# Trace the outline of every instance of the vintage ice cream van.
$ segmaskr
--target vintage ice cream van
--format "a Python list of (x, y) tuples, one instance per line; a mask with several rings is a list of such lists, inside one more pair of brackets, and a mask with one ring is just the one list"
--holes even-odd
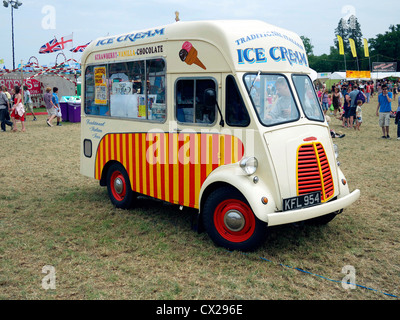
[(198, 220), (216, 244), (230, 249), (252, 250), (265, 240), (267, 227), (308, 220), (317, 223), (327, 223), (359, 198), (359, 189), (351, 192), (337, 161), (338, 154), (314, 90), (305, 49), (300, 37), (294, 33), (260, 21), (203, 21), (199, 22), (179, 22), (169, 25), (97, 39), (88, 46), (82, 57), (83, 89), (81, 126), (82, 134), (81, 173), (99, 180), (101, 186), (106, 186), (112, 203), (119, 208), (129, 208), (139, 193), (186, 207), (198, 209)]

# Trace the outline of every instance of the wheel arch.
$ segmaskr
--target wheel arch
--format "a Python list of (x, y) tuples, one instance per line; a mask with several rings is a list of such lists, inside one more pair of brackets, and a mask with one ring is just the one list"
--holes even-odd
[(123, 165), (123, 164), (118, 161), (114, 160), (109, 160), (104, 166), (102, 170), (100, 181), (100, 186), (107, 186), (107, 174), (110, 167), (114, 164), (118, 163), (124, 167), (126, 171), (126, 169)]
[[(268, 214), (275, 212), (276, 207), (273, 195), (268, 186), (261, 180), (256, 184), (251, 177), (243, 174), (242, 170), (239, 166), (234, 164), (235, 165), (228, 165), (219, 167), (212, 172), (205, 180), (201, 188), (199, 196), (199, 217), (201, 216), (204, 208), (204, 203), (211, 193), (221, 187), (228, 186), (238, 191), (246, 200), (256, 217), (262, 221), (268, 223)], [(262, 197), (268, 197), (268, 204), (263, 204), (261, 200)]]
[(236, 190), (243, 195), (240, 190), (233, 185), (227, 182), (223, 181), (216, 181), (206, 186), (206, 187), (201, 194), (199, 209), (199, 213), (201, 217), (201, 215), (203, 210), (204, 204), (207, 198), (216, 190), (223, 187), (230, 187)]

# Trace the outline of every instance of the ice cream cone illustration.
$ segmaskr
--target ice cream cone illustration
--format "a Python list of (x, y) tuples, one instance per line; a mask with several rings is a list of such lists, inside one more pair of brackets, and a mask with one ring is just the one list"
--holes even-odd
[(189, 65), (192, 65), (193, 63), (206, 70), (206, 68), (203, 63), (202, 63), (198, 57), (198, 51), (194, 48), (190, 42), (186, 41), (182, 46), (182, 48), (179, 53), (179, 56), (181, 60), (185, 62)]

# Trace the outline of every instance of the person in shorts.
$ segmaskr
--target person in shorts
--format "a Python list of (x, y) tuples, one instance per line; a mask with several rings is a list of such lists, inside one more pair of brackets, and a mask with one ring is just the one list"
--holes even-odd
[(329, 104), (328, 100), (329, 96), (328, 91), (326, 88), (322, 93), (320, 99), (320, 101), (324, 115), (326, 114), (329, 108)]
[(49, 87), (46, 88), (46, 93), (45, 93), (43, 98), (45, 103), (46, 109), (48, 113), (48, 117), (46, 121), (47, 125), (51, 127), (53, 126), (51, 122), (57, 115), (57, 110), (52, 100), (51, 88)]
[(379, 94), (378, 99), (378, 104), (376, 112), (376, 116), (380, 117), (379, 118), (379, 125), (382, 129), (382, 133), (383, 133), (382, 139), (390, 139), (389, 132), (390, 118), (390, 114), (392, 110), (391, 108), (392, 96), (393, 98), (392, 93), (388, 91), (388, 87), (384, 84), (382, 87), (382, 93)]
[(361, 107), (363, 103), (362, 104), (362, 100), (358, 100), (357, 102), (356, 113), (356, 123), (354, 127), (355, 130), (360, 130), (360, 127), (362, 123), (362, 109)]
[(60, 104), (59, 103), (58, 93), (58, 89), (59, 88), (55, 87), (53, 89), (52, 101), (56, 108), (57, 126), (61, 126), (61, 117), (62, 117)]

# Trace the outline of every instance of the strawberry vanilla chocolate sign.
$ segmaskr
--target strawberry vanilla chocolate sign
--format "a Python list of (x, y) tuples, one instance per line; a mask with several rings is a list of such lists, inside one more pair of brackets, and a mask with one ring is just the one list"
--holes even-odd
[(182, 61), (187, 63), (188, 65), (192, 65), (193, 63), (205, 70), (206, 70), (206, 68), (203, 63), (202, 63), (198, 57), (198, 52), (193, 46), (190, 42), (186, 41), (182, 46), (182, 48), (179, 52), (179, 56)]

